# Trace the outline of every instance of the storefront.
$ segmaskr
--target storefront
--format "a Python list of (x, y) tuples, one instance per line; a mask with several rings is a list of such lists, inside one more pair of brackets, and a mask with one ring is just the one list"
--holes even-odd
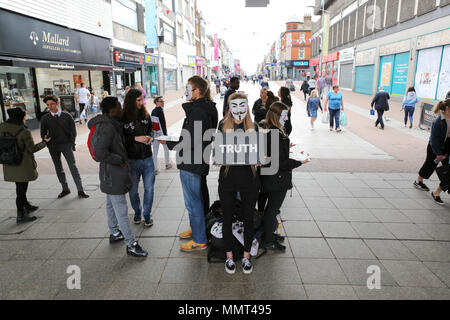
[(352, 90), (353, 86), (353, 79), (354, 57), (354, 48), (349, 48), (340, 51), (339, 54), (339, 73), (338, 71), (339, 77), (339, 86), (344, 89)]
[(164, 93), (168, 91), (176, 91), (177, 89), (177, 59), (175, 56), (164, 53), (162, 56), (164, 69)]
[(374, 83), (373, 81), (374, 77), (375, 65), (375, 59), (376, 49), (371, 49), (365, 51), (357, 52), (355, 60), (355, 81), (354, 90), (355, 92), (369, 95), (373, 95), (373, 87)]
[[(22, 107), (27, 111), (28, 127), (38, 127), (38, 121), (46, 107), (42, 99), (47, 95), (56, 95), (61, 98), (63, 110), (70, 112), (76, 118), (78, 114), (73, 94), (82, 82), (100, 97), (104, 90), (110, 90), (112, 75), (111, 58), (109, 52), (110, 40), (41, 21), (4, 10), (0, 10), (0, 72), (0, 100), (2, 115), (0, 122), (7, 119), (7, 109), (15, 107)], [(15, 32), (10, 32), (13, 24)]]
[[(285, 65), (287, 69), (287, 76), (294, 80), (303, 80), (306, 76), (306, 75), (309, 70), (309, 60), (289, 60), (285, 62)], [(270, 66), (276, 67), (276, 63), (269, 63)]]
[(159, 94), (158, 79), (158, 57), (150, 54), (146, 54), (145, 57), (144, 80), (144, 84), (143, 86), (147, 93), (148, 97), (153, 97)]
[(200, 57), (196, 57), (196, 68), (197, 72), (196, 74), (200, 76), (205, 76), (206, 74), (206, 60), (204, 58)]
[(320, 57), (318, 58), (312, 59), (309, 61), (310, 65), (311, 69), (312, 67), (312, 71), (311, 73), (312, 75), (316, 75), (316, 79), (318, 77), (320, 66)]
[(119, 97), (127, 87), (135, 87), (140, 82), (142, 86), (142, 71), (144, 56), (139, 53), (127, 51), (120, 49), (114, 49), (114, 76), (116, 88), (116, 93)]
[(321, 74), (327, 76), (331, 75), (333, 80), (333, 85), (338, 84), (339, 72), (339, 52), (335, 52), (323, 57), (322, 56)]

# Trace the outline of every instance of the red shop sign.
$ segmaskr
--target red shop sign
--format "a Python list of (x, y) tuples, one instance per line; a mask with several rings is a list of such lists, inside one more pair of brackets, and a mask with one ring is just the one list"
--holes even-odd
[(322, 62), (325, 63), (333, 61), (339, 60), (339, 52), (335, 52), (330, 54), (326, 56), (325, 55), (322, 59)]

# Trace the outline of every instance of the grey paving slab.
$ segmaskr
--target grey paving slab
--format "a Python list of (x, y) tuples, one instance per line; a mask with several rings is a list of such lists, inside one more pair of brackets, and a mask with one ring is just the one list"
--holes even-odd
[(402, 180), (388, 180), (389, 183), (396, 188), (401, 189), (412, 189), (414, 188), (413, 181), (405, 181), (403, 177)]
[[(86, 260), (81, 268), (82, 277), (82, 281), (87, 284), (96, 283), (113, 283), (117, 278), (126, 279), (133, 278), (136, 276), (124, 271), (129, 265), (136, 266), (141, 266), (145, 263), (151, 264), (152, 259), (147, 259), (144, 261), (139, 261), (139, 258), (130, 258), (126, 257), (124, 258), (118, 258), (96, 259), (91, 258)], [(141, 278), (146, 280), (147, 270), (143, 270)]]
[(381, 222), (385, 223), (389, 222), (394, 223), (411, 223), (411, 220), (399, 210), (395, 209), (370, 209), (371, 213)]
[(365, 183), (370, 187), (374, 189), (381, 188), (386, 188), (384, 189), (391, 188), (391, 189), (395, 188), (394, 186), (387, 181), (383, 180), (369, 179), (371, 180), (365, 180)]
[(327, 196), (332, 197), (350, 197), (354, 196), (352, 194), (347, 188), (343, 187), (333, 187), (335, 188), (329, 187), (325, 187), (324, 185), (323, 189)]
[(122, 280), (119, 278), (111, 284), (108, 288), (104, 298), (106, 300), (155, 300), (156, 292), (158, 285), (157, 283), (152, 283), (148, 281), (140, 279), (130, 279)]
[(281, 216), (282, 220), (287, 220), (308, 221), (312, 221), (313, 219), (312, 215), (310, 214), (310, 210), (306, 208), (284, 208), (282, 207), (280, 211), (281, 211)]
[(413, 261), (418, 259), (401, 241), (395, 240), (366, 240), (364, 241), (379, 260), (406, 260)]
[(338, 209), (332, 208), (310, 208), (309, 210), (311, 214), (315, 221), (346, 221), (344, 217), (343, 217)]
[(339, 209), (339, 211), (346, 221), (351, 222), (379, 222), (379, 220), (373, 215), (369, 209)]
[(303, 201), (305, 202), (307, 208), (336, 208), (335, 204), (328, 198), (318, 197), (303, 197)]
[(366, 287), (368, 286), (354, 286), (354, 289), (358, 297), (362, 300), (427, 300), (431, 299), (430, 293), (426, 289), (422, 288), (414, 287), (404, 287), (382, 286), (380, 290), (375, 289), (371, 290)]
[(433, 262), (427, 261), (423, 263), (428, 267), (429, 271), (430, 270), (442, 281), (448, 286), (446, 287), (450, 287), (450, 263), (448, 262)]
[(98, 282), (90, 284), (89, 283), (81, 286), (81, 290), (76, 289), (72, 290), (67, 289), (67, 286), (60, 286), (58, 293), (54, 299), (57, 300), (87, 300), (85, 301), (92, 300), (100, 300), (104, 299), (107, 293), (113, 284), (109, 283), (103, 283)]
[(393, 277), (400, 286), (425, 287), (445, 287), (445, 284), (428, 269), (422, 262), (416, 261), (403, 261), (385, 260), (381, 260), (382, 263), (388, 271)]
[(387, 199), (393, 206), (394, 208), (402, 210), (411, 209), (411, 210), (424, 208), (423, 203), (422, 205), (423, 200), (419, 201), (417, 201), (414, 199), (401, 199), (395, 198), (397, 199)]
[(293, 185), (299, 190), (303, 189), (304, 188), (320, 188), (320, 184), (314, 179), (298, 179), (293, 176)]
[(374, 209), (389, 209), (393, 208), (393, 205), (383, 198), (355, 198), (357, 199), (363, 204), (365, 208)]
[(338, 263), (336, 259), (310, 259), (302, 258), (296, 260), (297, 265), (303, 284), (325, 284), (329, 285), (342, 284), (349, 284), (349, 283), (344, 273)]
[(398, 285), (393, 278), (380, 262), (379, 260), (364, 260), (342, 259), (338, 261), (340, 266), (348, 279), (350, 284), (359, 286), (366, 285), (369, 278), (373, 273), (370, 269), (368, 273), (368, 268), (371, 267), (376, 266), (380, 268), (380, 278), (381, 286), (396, 286)]
[(450, 224), (426, 224), (418, 223), (417, 226), (422, 230), (423, 230), (435, 240), (440, 240), (449, 241), (450, 239)]
[[(38, 239), (42, 239), (65, 238), (69, 239), (78, 238), (101, 238), (105, 237), (109, 233), (107, 225), (96, 223), (54, 223), (49, 226), (41, 233), (36, 232), (32, 236)], [(33, 229), (37, 226), (35, 225), (32, 229)]]
[(385, 188), (376, 188), (378, 189), (373, 189), (377, 195), (378, 194), (381, 198), (382, 197), (386, 199), (405, 199), (409, 198), (405, 195), (406, 194), (399, 189)]
[(27, 241), (27, 244), (16, 251), (15, 252), (14, 256), (11, 257), (11, 260), (46, 260), (53, 256), (57, 250), (64, 246), (64, 245), (67, 240), (37, 240)]
[(305, 290), (307, 295), (309, 299), (314, 300), (359, 300), (352, 286), (346, 285), (304, 285)]
[(65, 198), (56, 200), (51, 202), (51, 204), (44, 208), (57, 210), (58, 209), (74, 209), (78, 210), (85, 209), (98, 209), (102, 207), (106, 202), (106, 198), (99, 198), (79, 199), (78, 197), (74, 198), (67, 197)]
[(283, 203), (283, 208), (297, 208), (306, 207), (306, 206), (302, 198), (303, 197), (290, 197), (289, 192), (285, 199)]
[(329, 245), (335, 256), (339, 259), (375, 259), (374, 255), (363, 241), (359, 239), (326, 239)]
[(193, 283), (185, 284), (187, 283), (178, 284), (160, 283), (157, 288), (155, 296), (155, 300), (209, 300), (214, 297), (214, 293), (213, 286), (206, 284)]
[(305, 187), (303, 188), (299, 188), (299, 194), (303, 197), (326, 197), (327, 195), (321, 187)]
[(322, 258), (333, 259), (334, 256), (326, 241), (321, 238), (288, 238), (294, 258)]
[(182, 198), (178, 196), (172, 196), (168, 197), (162, 197), (160, 202), (158, 204), (158, 208), (184, 208), (185, 206), (184, 202)]
[(287, 221), (283, 223), (283, 227), (285, 230), (287, 236), (290, 237), (322, 237), (322, 234), (319, 229), (316, 223), (312, 221)]
[[(126, 246), (124, 242), (122, 242), (111, 244), (109, 242), (109, 237), (104, 239), (100, 239), (100, 242), (94, 250), (93, 250), (88, 257), (94, 259), (120, 258), (125, 257), (126, 255)], [(142, 240), (139, 240), (140, 244), (142, 244)], [(145, 250), (147, 248), (144, 246)]]
[(146, 237), (163, 237), (168, 236), (172, 237), (177, 235), (179, 230), (180, 220), (172, 220), (168, 221), (165, 221), (155, 222), (153, 226), (149, 228), (145, 228), (143, 227), (142, 231), (141, 236)]
[(340, 183), (346, 187), (349, 188), (365, 188), (369, 187), (363, 180), (359, 179), (340, 179)]
[(446, 288), (423, 288), (424, 291), (428, 293), (429, 299), (434, 300), (450, 300), (450, 289)]
[(0, 261), (5, 261), (9, 260), (24, 248), (29, 246), (31, 242), (32, 241), (17, 241), (11, 240), (13, 241), (1, 241), (0, 246)]
[[(17, 218), (13, 217), (10, 216), (0, 222), (0, 235), (11, 235), (20, 234), (24, 232), (33, 227), (33, 225), (39, 223), (39, 219), (33, 222), (21, 224), (17, 224), (16, 219)], [(39, 216), (36, 217), (40, 218)]]
[(28, 282), (11, 289), (6, 296), (5, 299), (10, 300), (51, 300), (55, 298), (59, 291), (59, 286), (55, 284), (51, 284), (46, 282), (38, 283), (40, 282)]
[(450, 249), (442, 245), (436, 241), (401, 241), (406, 246), (422, 261), (448, 262), (450, 262)]
[(56, 260), (49, 259), (41, 264), (39, 268), (35, 269), (31, 275), (27, 280), (27, 282), (32, 283), (46, 283), (50, 285), (56, 285), (61, 286), (65, 285), (69, 276), (67, 272), (69, 266), (78, 266), (81, 271), (82, 283), (84, 280), (84, 269), (85, 259), (78, 259)]
[(356, 198), (345, 198), (331, 197), (332, 202), (333, 201), (337, 208), (342, 209), (360, 209), (365, 208), (365, 205), (360, 201)]
[(433, 210), (428, 210), (425, 209), (421, 210), (401, 210), (402, 213), (407, 217), (414, 223), (424, 223), (437, 224), (446, 223), (446, 221), (444, 220), (442, 215), (435, 214)]
[(96, 209), (85, 209), (81, 210), (75, 209), (70, 209), (66, 210), (41, 210), (36, 214), (42, 216), (38, 223), (50, 223), (54, 222), (65, 223), (82, 223), (86, 222), (96, 213)]
[(56, 260), (77, 259), (87, 259), (91, 254), (99, 245), (102, 241), (102, 239), (70, 239), (58, 247), (58, 248), (50, 258)]
[(30, 278), (33, 273), (41, 267), (45, 260), (37, 260), (27, 261), (27, 262), (15, 260), (16, 261), (6, 261), (0, 262), (0, 296), (5, 297), (10, 289), (19, 286), (24, 283)]
[(352, 227), (357, 233), (361, 238), (368, 239), (395, 239), (395, 236), (381, 223), (377, 223), (355, 222), (351, 222)]
[(374, 191), (377, 189), (367, 188), (347, 188), (348, 192), (350, 193), (352, 197), (361, 198), (379, 198), (380, 196), (379, 194)]
[(173, 247), (175, 239), (172, 237), (159, 238), (157, 237), (150, 238), (139, 238), (139, 244), (148, 251), (150, 258), (164, 258), (169, 257)]
[(325, 237), (331, 237), (354, 238), (358, 238), (358, 234), (354, 230), (349, 222), (330, 222), (318, 221), (317, 224)]
[(415, 224), (409, 223), (385, 223), (385, 227), (398, 239), (407, 240), (432, 240), (432, 237), (422, 230)]
[(157, 208), (153, 210), (152, 215), (153, 218), (155, 222), (172, 221), (180, 221), (186, 209), (183, 207), (179, 207), (181, 208)]

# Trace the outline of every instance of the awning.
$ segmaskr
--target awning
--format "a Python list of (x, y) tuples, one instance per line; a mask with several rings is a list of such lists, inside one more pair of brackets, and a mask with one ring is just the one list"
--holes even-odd
[(89, 70), (112, 71), (114, 66), (103, 65), (89, 64), (85, 64), (68, 62), (56, 61), (52, 61), (32, 59), (14, 57), (4, 56), (0, 56), (0, 66), (2, 64), (1, 60), (8, 61), (8, 66), (27, 67), (44, 68), (48, 68), (60, 70)]

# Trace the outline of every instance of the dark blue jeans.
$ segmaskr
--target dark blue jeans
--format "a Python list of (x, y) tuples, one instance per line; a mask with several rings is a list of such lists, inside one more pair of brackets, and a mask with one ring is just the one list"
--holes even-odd
[(334, 121), (336, 124), (336, 130), (339, 129), (340, 125), (340, 114), (341, 110), (339, 109), (329, 109), (330, 117), (330, 128), (333, 128), (334, 126)]
[(143, 215), (145, 220), (151, 218), (151, 212), (153, 203), (154, 195), (155, 173), (153, 157), (150, 157), (145, 159), (139, 160), (130, 160), (130, 164), (132, 180), (132, 187), (129, 193), (130, 199), (131, 204), (135, 212), (135, 217), (140, 217), (142, 213), (142, 210), (139, 193), (139, 183), (142, 176), (144, 187), (144, 208)]
[(409, 120), (412, 125), (413, 121), (413, 117), (415, 109), (415, 107), (407, 106), (405, 106), (404, 111), (405, 109), (405, 113), (404, 122), (406, 126), (409, 118)]
[(182, 186), (184, 198), (185, 205), (189, 215), (190, 226), (192, 230), (193, 236), (193, 241), (198, 244), (207, 244), (206, 231), (205, 218), (205, 214), (203, 206), (203, 199), (201, 186), (201, 182), (202, 178), (200, 175), (188, 172), (189, 171), (180, 170), (180, 178)]

